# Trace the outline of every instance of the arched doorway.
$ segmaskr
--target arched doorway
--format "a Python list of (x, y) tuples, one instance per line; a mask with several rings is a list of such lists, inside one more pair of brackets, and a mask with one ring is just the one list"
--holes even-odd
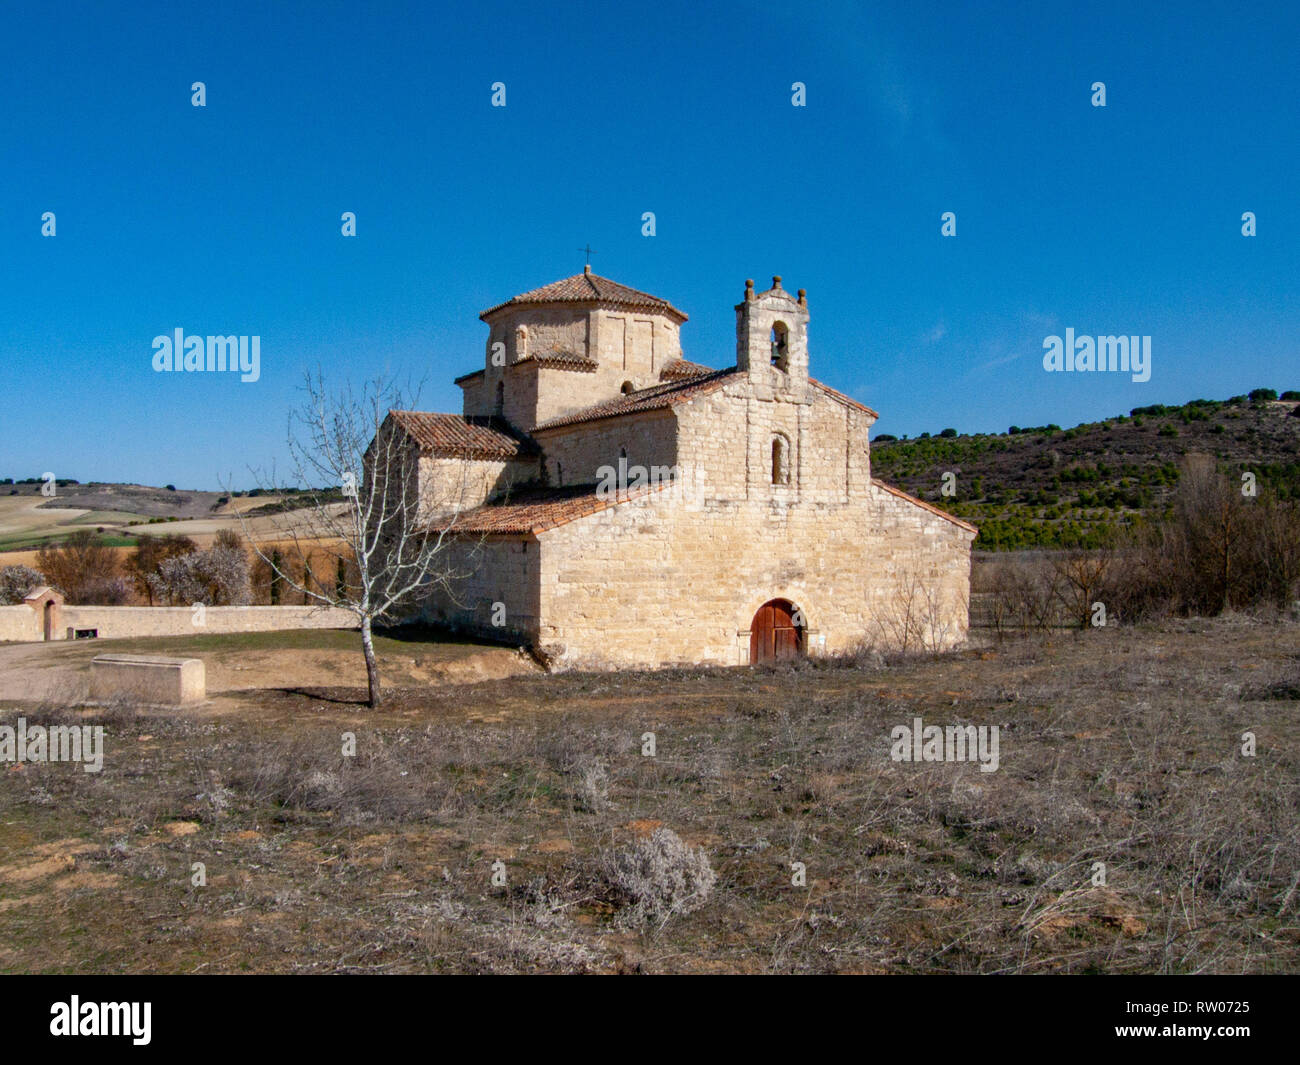
[(750, 664), (802, 656), (805, 650), (805, 636), (803, 620), (797, 608), (787, 600), (775, 599), (769, 601), (758, 609), (751, 624), (750, 635)]

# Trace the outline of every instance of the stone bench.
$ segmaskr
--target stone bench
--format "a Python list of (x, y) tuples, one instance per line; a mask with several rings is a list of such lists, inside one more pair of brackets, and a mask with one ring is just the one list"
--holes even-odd
[(108, 654), (95, 657), (91, 663), (91, 698), (95, 700), (110, 700), (124, 697), (150, 704), (176, 706), (203, 701), (206, 696), (205, 666), (202, 660), (131, 654)]

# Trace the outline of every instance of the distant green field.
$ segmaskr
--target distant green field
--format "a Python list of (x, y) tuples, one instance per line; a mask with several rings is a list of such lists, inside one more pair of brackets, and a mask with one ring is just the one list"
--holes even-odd
[[(7, 552), (38, 550), (44, 543), (65, 539), (69, 533), (69, 527), (47, 529), (40, 532), (26, 532), (0, 536), (0, 553)], [(138, 538), (124, 535), (105, 535), (98, 538), (99, 542), (112, 547), (132, 547), (138, 543)]]

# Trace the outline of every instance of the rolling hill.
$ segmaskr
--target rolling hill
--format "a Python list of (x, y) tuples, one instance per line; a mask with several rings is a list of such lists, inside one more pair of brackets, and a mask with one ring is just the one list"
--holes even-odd
[[(255, 516), (281, 504), (281, 496), (256, 492), (235, 494), (127, 484), (99, 483), (81, 484), (73, 480), (58, 480), (53, 498), (41, 494), (41, 480), (29, 478), (22, 481), (0, 480), (0, 553), (32, 552), (45, 542), (64, 540), (69, 534), (88, 527), (98, 532), (100, 541), (114, 547), (132, 547), (140, 536), (168, 533), (185, 534), (204, 544), (221, 528), (240, 529), (237, 513)], [(12, 564), (15, 559), (0, 557), (0, 564)]]
[[(1265, 389), (1223, 401), (1197, 400), (1178, 406), (1155, 405), (1066, 430), (1056, 426), (1011, 429), (1005, 434), (962, 435), (952, 431), (901, 440), (884, 435), (872, 441), (872, 474), (977, 525), (982, 530), (975, 546), (984, 549), (1097, 547), (1126, 524), (1163, 513), (1178, 482), (1181, 459), (1200, 452), (1214, 457), (1222, 470), (1238, 478), (1242, 472), (1254, 473), (1260, 493), (1272, 492), (1284, 499), (1300, 499), (1300, 393), (1286, 392), (1280, 401)], [(944, 492), (945, 473), (956, 474), (948, 483), (956, 494)]]

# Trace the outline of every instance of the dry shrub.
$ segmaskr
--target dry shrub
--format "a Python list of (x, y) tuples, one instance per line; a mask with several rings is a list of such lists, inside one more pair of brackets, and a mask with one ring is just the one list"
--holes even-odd
[(74, 604), (120, 605), (130, 586), (118, 577), (115, 551), (100, 542), (94, 533), (88, 530), (77, 530), (61, 544), (46, 543), (39, 549), (36, 568), (63, 594), (68, 602)]
[(118, 695), (93, 705), (84, 705), (84, 691), (78, 692), (75, 683), (54, 684), (49, 694), (21, 709), (0, 708), (0, 723), (13, 725), (21, 715), (29, 725), (54, 726), (64, 725), (85, 726), (99, 725), (111, 729), (132, 726), (141, 718), (141, 704), (134, 696)]
[(1062, 625), (1066, 581), (1056, 565), (1041, 555), (1019, 553), (1006, 558), (1001, 558), (982, 568), (983, 586), (987, 589), (991, 624), (999, 636), (1012, 632), (1044, 631)]
[(25, 565), (14, 565), (0, 568), (0, 605), (10, 605), (21, 604), (25, 596), (37, 587), (45, 583), (45, 579), (39, 571)]
[(956, 641), (957, 619), (968, 607), (968, 603), (951, 601), (934, 579), (914, 570), (906, 570), (900, 574), (887, 603), (880, 610), (874, 611), (870, 622), (867, 642), (870, 647), (885, 652), (894, 652), (906, 655), (919, 653), (936, 654), (951, 648)]
[(1264, 490), (1256, 497), (1243, 496), (1241, 486), (1217, 470), (1211, 456), (1195, 455), (1186, 458), (1169, 513), (1159, 520), (1138, 524), (1113, 546), (1097, 551), (1070, 551), (1050, 557), (1027, 551), (991, 560), (977, 567), (974, 586), (985, 602), (986, 623), (1001, 636), (1014, 632), (1042, 631), (1069, 625), (1089, 627), (1094, 603), (1103, 603), (1108, 620), (1132, 622), (1178, 616), (1212, 616), (1231, 611), (1286, 611), (1300, 595), (1300, 502), (1283, 500)]
[(716, 876), (703, 849), (689, 846), (672, 830), (662, 827), (628, 846), (603, 852), (600, 862), (600, 875), (611, 890), (614, 898), (623, 908), (619, 919), (622, 924), (635, 927), (653, 923), (661, 928), (672, 916), (693, 912), (705, 904), (716, 882)]
[(593, 813), (600, 813), (610, 808), (610, 778), (606, 761), (601, 758), (584, 762), (575, 768), (575, 797), (580, 809)]
[(1115, 582), (1114, 594), (1122, 599), (1129, 617), (1152, 617), (1168, 612), (1184, 616), (1212, 616), (1232, 610), (1286, 609), (1300, 592), (1300, 502), (1281, 500), (1267, 490), (1254, 497), (1243, 496), (1240, 486), (1218, 471), (1211, 456), (1192, 455), (1185, 461), (1169, 517), (1134, 532), (1128, 551), (1131, 561), (1122, 582)]
[(399, 751), (379, 738), (377, 746), (359, 750), (355, 756), (343, 756), (340, 744), (334, 741), (300, 741), (288, 744), (266, 744), (251, 748), (232, 774), (231, 783), (257, 801), (293, 810), (336, 813), (344, 822), (405, 821), (432, 814), (439, 804), (436, 792), (436, 773), (426, 768), (424, 760), (408, 751)]

